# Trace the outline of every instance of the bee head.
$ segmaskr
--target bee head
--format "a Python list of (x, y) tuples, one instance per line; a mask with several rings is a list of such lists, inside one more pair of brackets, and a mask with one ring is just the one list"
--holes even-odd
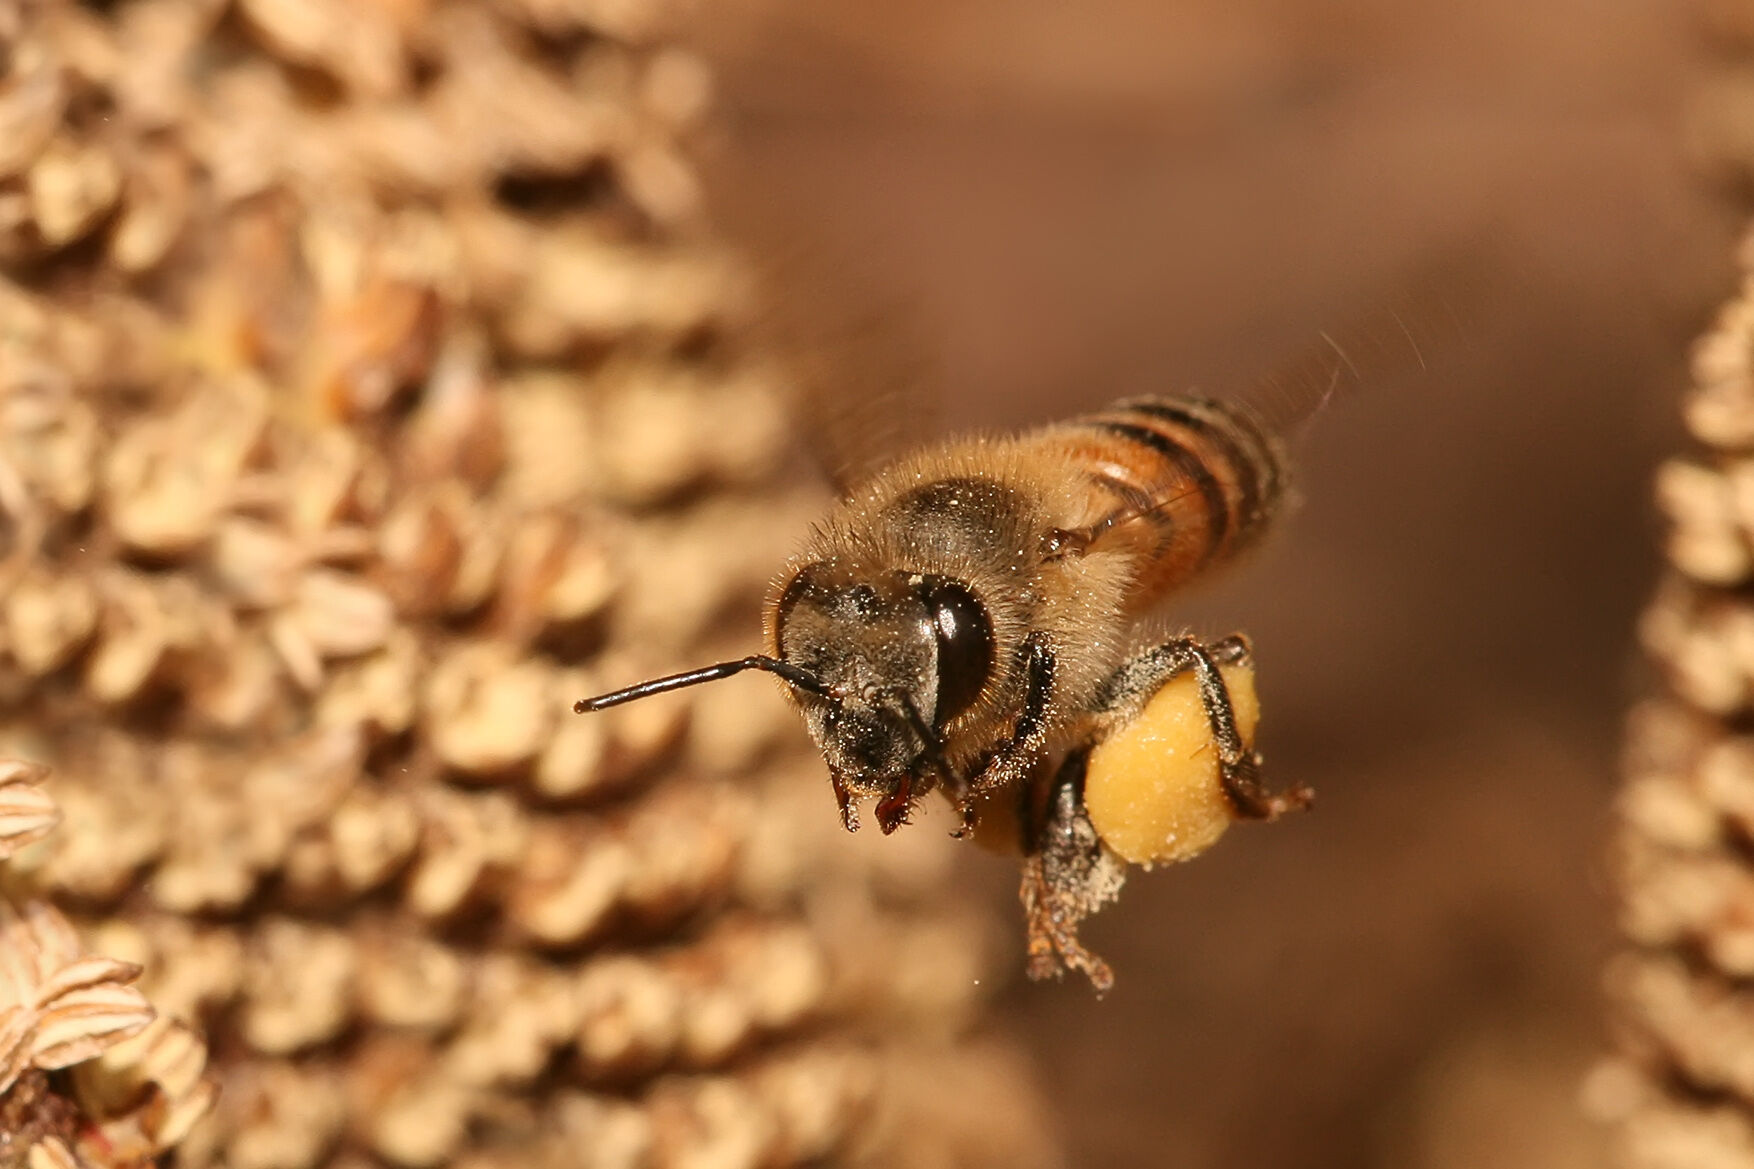
[(907, 572), (856, 574), (825, 560), (805, 565), (787, 578), (770, 612), (776, 656), (754, 655), (644, 682), (574, 703), (575, 712), (586, 713), (756, 669), (777, 675), (788, 684), (829, 767), (846, 827), (856, 827), (853, 798), (877, 795), (879, 824), (886, 833), (903, 823), (913, 801), (943, 779), (960, 791), (965, 785), (946, 757), (942, 732), (949, 723), (976, 704), (992, 672), (995, 658), (992, 625), (985, 609), (969, 588), (947, 577)]
[(787, 580), (773, 611), (773, 639), (779, 660), (820, 682), (820, 690), (793, 687), (809, 729), (822, 752), (845, 802), (847, 796), (876, 795), (900, 810), (886, 817), (882, 803), (878, 813), (886, 831), (898, 824), (913, 796), (932, 787), (933, 775), (948, 778), (951, 773), (943, 751), (942, 728), (973, 705), (991, 674), (994, 654), (992, 630), (986, 611), (968, 588), (948, 578), (909, 572), (857, 574), (826, 561), (803, 566)]

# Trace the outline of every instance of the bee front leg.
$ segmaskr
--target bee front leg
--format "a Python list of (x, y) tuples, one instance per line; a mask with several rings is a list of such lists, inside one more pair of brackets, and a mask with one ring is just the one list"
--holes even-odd
[(835, 770), (831, 770), (831, 782), (843, 826), (849, 832), (857, 832), (859, 825), (858, 809), (843, 774)]
[[(1022, 788), (1048, 738), (1049, 711), (1055, 675), (1055, 657), (1045, 638), (1039, 634), (1031, 634), (1025, 641), (1026, 694), (1023, 706), (1009, 739), (989, 756), (979, 772), (967, 786), (967, 795), (1007, 787)], [(963, 812), (966, 821), (972, 818), (972, 801), (965, 798)]]
[(1239, 633), (1206, 646), (1194, 638), (1180, 638), (1148, 650), (1123, 663), (1106, 684), (1102, 710), (1130, 720), (1170, 679), (1190, 670), (1195, 673), (1201, 699), (1219, 755), (1220, 777), (1227, 798), (1239, 817), (1270, 821), (1288, 812), (1304, 809), (1313, 801), (1313, 791), (1301, 783), (1278, 795), (1267, 791), (1260, 781), (1261, 755), (1243, 744), (1228, 689), (1219, 667), (1230, 664), (1252, 666), (1252, 653), (1247, 639)]
[(1071, 754), (1051, 775), (1049, 782), (1025, 793), (1022, 814), (1025, 859), (1020, 894), (1027, 922), (1027, 972), (1032, 981), (1060, 976), (1067, 968), (1085, 972), (1099, 996), (1111, 988), (1115, 978), (1107, 963), (1084, 947), (1077, 936), (1080, 922), (1117, 896), (1125, 877), (1125, 864), (1103, 845), (1085, 810), (1082, 796), (1088, 750), (1079, 750)]

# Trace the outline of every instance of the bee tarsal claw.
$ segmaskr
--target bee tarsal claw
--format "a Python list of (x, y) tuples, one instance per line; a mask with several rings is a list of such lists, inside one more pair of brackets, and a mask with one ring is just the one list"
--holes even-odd
[(1269, 793), (1263, 786), (1259, 778), (1260, 755), (1251, 751), (1236, 765), (1221, 768), (1221, 778), (1226, 796), (1240, 818), (1270, 822), (1285, 814), (1306, 809), (1314, 802), (1314, 790), (1300, 782), (1281, 793)]

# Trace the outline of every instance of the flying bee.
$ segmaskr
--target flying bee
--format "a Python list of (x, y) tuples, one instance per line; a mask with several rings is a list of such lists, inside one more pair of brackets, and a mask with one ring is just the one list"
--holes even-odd
[[(895, 832), (930, 791), (940, 791), (960, 816), (959, 836), (1008, 832), (1025, 855), (1022, 894), (1029, 932), (1029, 972), (1035, 979), (1081, 969), (1100, 992), (1112, 984), (1112, 971), (1077, 940), (1078, 924), (1117, 893), (1128, 864), (1183, 859), (1210, 845), (1233, 819), (1269, 821), (1309, 805), (1313, 794), (1301, 785), (1276, 793), (1263, 785), (1251, 734), (1256, 713), (1250, 645), (1240, 634), (1206, 644), (1188, 635), (1141, 646), (1135, 629), (1164, 599), (1255, 545), (1287, 500), (1285, 454), (1264, 407), (1202, 397), (1124, 399), (1101, 411), (1008, 437), (973, 437), (927, 447), (882, 468), (844, 495), (777, 579), (764, 608), (767, 652), (637, 684), (575, 705), (583, 713), (754, 669), (779, 677), (824, 757), (843, 825), (856, 831), (865, 798), (882, 833)], [(1327, 338), (1290, 371), (1307, 389), (1306, 414), (1354, 367), (1347, 350)]]

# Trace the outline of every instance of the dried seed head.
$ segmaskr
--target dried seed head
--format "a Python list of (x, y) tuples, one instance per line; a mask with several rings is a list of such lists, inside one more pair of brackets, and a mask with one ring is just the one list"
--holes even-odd
[[(0, 1121), (26, 1096), (45, 1122), (31, 1157), (142, 1164), (176, 1141), (178, 1165), (264, 1169), (445, 1164), (550, 1169), (849, 1162), (858, 1132), (895, 1056), (967, 1024), (985, 951), (947, 904), (944, 861), (915, 841), (884, 857), (850, 856), (823, 811), (783, 703), (685, 698), (575, 720), (570, 701), (639, 665), (665, 665), (755, 624), (760, 590), (818, 501), (776, 480), (786, 435), (771, 377), (740, 354), (733, 319), (744, 280), (694, 224), (698, 193), (681, 138), (711, 94), (697, 61), (650, 37), (661, 0), (493, 0), (489, 3), (147, 0), (102, 10), (46, 0), (0, 8), (0, 257), (15, 258), (0, 305), (0, 731), (55, 764), (62, 830), (13, 856), (5, 887), (39, 890), (89, 913), (98, 951), (144, 968), (136, 987), (165, 1013), (215, 1029), (210, 1073), (191, 1033), (162, 1018), (126, 1041), (126, 1003), (72, 950), (52, 1052), (107, 1043), (103, 1056), (52, 1078), (34, 1066), (37, 1008), (0, 1004)], [(17, 779), (0, 783), (0, 829), (10, 850), (41, 836), (53, 813)], [(948, 1123), (919, 1137), (922, 1164), (953, 1145)]]

